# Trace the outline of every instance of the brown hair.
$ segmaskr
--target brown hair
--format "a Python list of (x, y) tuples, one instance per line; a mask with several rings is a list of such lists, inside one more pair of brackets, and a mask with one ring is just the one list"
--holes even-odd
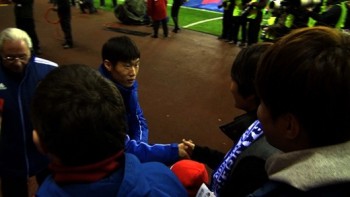
[(257, 92), (262, 101), (268, 108), (274, 118), (286, 113), (291, 113), (296, 116), (307, 133), (313, 146), (318, 146), (329, 145), (344, 142), (350, 139), (350, 133), (348, 130), (348, 124), (350, 121), (350, 36), (335, 29), (324, 27), (316, 27), (314, 28), (304, 28), (296, 30), (278, 40), (265, 54), (261, 59), (256, 76), (256, 86)]

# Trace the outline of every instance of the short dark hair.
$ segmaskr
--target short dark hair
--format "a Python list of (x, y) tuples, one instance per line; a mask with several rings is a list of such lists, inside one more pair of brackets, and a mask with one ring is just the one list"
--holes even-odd
[(344, 142), (350, 139), (350, 134), (348, 126), (350, 118), (350, 36), (335, 29), (324, 27), (314, 27), (295, 30), (278, 41), (274, 45), (270, 47), (262, 58), (259, 65), (256, 77), (256, 84), (257, 92), (262, 101), (269, 110), (273, 119), (287, 113), (293, 114), (299, 121), (302, 128), (307, 134), (312, 146), (315, 147), (335, 144)]
[(115, 37), (111, 38), (103, 45), (102, 50), (102, 61), (107, 60), (108, 60), (114, 65), (121, 61), (123, 62), (127, 62), (140, 58), (140, 52), (137, 46), (136, 45), (129, 37), (125, 36), (118, 36), (120, 37)]
[(252, 95), (256, 95), (255, 87), (254, 85), (255, 75), (259, 59), (262, 55), (272, 43), (265, 42), (261, 43), (255, 44), (242, 49), (238, 54), (234, 60), (233, 64), (231, 68), (231, 78), (237, 83), (238, 87), (238, 92), (245, 98)]
[(32, 108), (31, 112), (33, 125), (37, 131), (40, 139), (47, 151), (58, 157), (64, 165), (73, 166), (95, 163), (111, 156), (124, 148), (126, 128), (126, 123), (125, 110), (122, 97), (116, 87), (108, 80), (103, 77), (94, 69), (84, 65), (77, 65), (71, 65), (61, 66), (48, 74), (38, 86), (34, 95), (32, 102)]

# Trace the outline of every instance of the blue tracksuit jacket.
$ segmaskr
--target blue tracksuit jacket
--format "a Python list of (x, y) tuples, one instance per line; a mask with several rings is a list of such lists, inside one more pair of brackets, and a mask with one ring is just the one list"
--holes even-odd
[(25, 177), (34, 175), (39, 171), (47, 167), (48, 161), (43, 155), (38, 152), (32, 140), (32, 133), (33, 129), (30, 121), (29, 112), (31, 98), (39, 81), (40, 81), (52, 70), (57, 66), (57, 64), (43, 59), (32, 56), (24, 72), (24, 76), (19, 76), (9, 71), (2, 66), (2, 63), (0, 59), (0, 99), (4, 99), (4, 107), (2, 115), (0, 147), (0, 176), (20, 176)]
[(111, 76), (102, 63), (99, 68), (99, 72), (105, 77), (113, 82), (121, 93), (122, 96), (125, 103), (127, 114), (128, 114), (127, 119), (129, 128), (129, 132), (126, 141), (125, 148), (125, 152), (132, 153), (138, 157), (141, 162), (157, 161), (163, 163), (167, 165), (171, 165), (179, 160), (178, 146), (179, 145), (175, 143), (171, 144), (148, 144), (148, 130), (147, 125), (138, 101), (137, 92), (137, 82), (130, 88), (126, 88), (117, 83), (112, 80), (112, 76)]

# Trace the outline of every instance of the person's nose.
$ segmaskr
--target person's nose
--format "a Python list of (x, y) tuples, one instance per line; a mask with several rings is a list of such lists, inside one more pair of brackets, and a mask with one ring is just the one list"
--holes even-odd
[(131, 76), (135, 76), (137, 72), (137, 68), (133, 66), (130, 68), (129, 75)]
[(12, 63), (18, 62), (22, 60), (18, 57), (12, 57), (12, 59), (7, 60)]
[(21, 60), (19, 58), (15, 58), (12, 63), (13, 65), (20, 66), (23, 64)]

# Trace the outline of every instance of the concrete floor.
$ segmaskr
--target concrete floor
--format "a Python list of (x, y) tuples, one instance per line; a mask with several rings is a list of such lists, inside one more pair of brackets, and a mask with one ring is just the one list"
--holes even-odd
[[(234, 46), (218, 40), (215, 36), (183, 29), (179, 34), (171, 34), (171, 37), (166, 39), (162, 38), (155, 39), (148, 36), (144, 37), (140, 36), (129, 35), (137, 44), (141, 51), (141, 66), (138, 78), (139, 84), (139, 99), (150, 128), (150, 143), (161, 143), (180, 142), (182, 138), (192, 139), (195, 143), (208, 146), (226, 152), (232, 145), (232, 141), (219, 131), (218, 126), (231, 121), (236, 116), (243, 112), (234, 107), (234, 100), (229, 90), (230, 82), (230, 69), (234, 58), (240, 49)], [(54, 61), (60, 64), (82, 63), (97, 68), (101, 61), (100, 52), (103, 43), (112, 36), (117, 36), (123, 34), (105, 30), (105, 26), (111, 25), (127, 29), (152, 33), (152, 28), (145, 26), (126, 26), (119, 23), (113, 13), (101, 11), (93, 15), (81, 14), (77, 8), (72, 7), (72, 22), (74, 42), (75, 46), (71, 49), (62, 49), (63, 35), (58, 24), (51, 24), (45, 18), (46, 13), (49, 21), (56, 21), (57, 17), (55, 12), (46, 12), (51, 5), (47, 0), (36, 0), (35, 7), (36, 30), (40, 40), (43, 53), (41, 57)], [(0, 30), (15, 25), (12, 6), (0, 6)]]

